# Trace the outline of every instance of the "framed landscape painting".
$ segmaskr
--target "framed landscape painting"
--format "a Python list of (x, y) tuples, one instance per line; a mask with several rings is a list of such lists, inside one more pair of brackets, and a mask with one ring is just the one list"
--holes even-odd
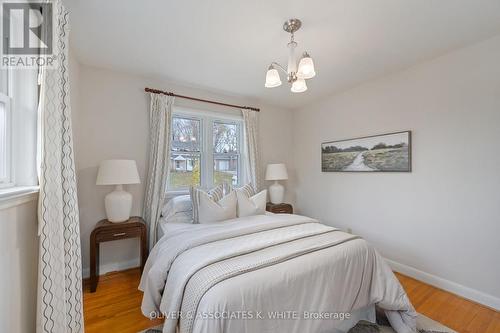
[(352, 139), (328, 142), (322, 143), (322, 172), (411, 172), (411, 131), (400, 132)]

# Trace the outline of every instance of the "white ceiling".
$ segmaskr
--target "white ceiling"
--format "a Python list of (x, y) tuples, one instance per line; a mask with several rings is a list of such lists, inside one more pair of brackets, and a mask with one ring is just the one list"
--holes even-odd
[[(265, 1), (233, 0), (187, 0), (181, 1), (149, 0), (143, 1), (103, 0), (65, 0), (66, 5), (71, 14), (72, 44), (80, 61), (85, 64), (172, 80), (184, 84), (257, 99), (263, 102), (286, 107), (302, 106), (322, 96), (351, 87), (364, 81), (404, 68), (462, 46), (500, 33), (500, 0), (320, 0), (316, 1), (280, 0)], [(315, 61), (317, 76), (308, 82), (309, 91), (301, 94), (291, 94), (288, 84), (272, 89), (264, 88), (265, 72), (270, 62), (275, 60), (286, 66), (288, 34), (282, 30), (282, 22), (291, 17), (299, 17), (304, 25), (296, 34), (299, 53), (307, 49)]]

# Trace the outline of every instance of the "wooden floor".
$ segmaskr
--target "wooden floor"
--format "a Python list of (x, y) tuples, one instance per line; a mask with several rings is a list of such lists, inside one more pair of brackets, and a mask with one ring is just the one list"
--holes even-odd
[(500, 333), (500, 312), (491, 309), (442, 290), (431, 286), (401, 274), (395, 273), (402, 284), (415, 308), (418, 312), (451, 328), (461, 333)]
[(161, 321), (151, 321), (142, 315), (140, 308), (142, 297), (142, 293), (137, 289), (140, 278), (140, 269), (133, 269), (125, 271), (110, 273), (100, 277), (96, 292), (90, 294), (90, 287), (88, 283), (84, 283), (84, 309), (85, 333), (136, 333), (144, 329), (161, 324)]
[[(126, 271), (111, 273), (101, 277), (96, 293), (90, 293), (89, 287), (85, 285), (84, 299), (85, 333), (136, 333), (143, 329), (158, 325), (161, 321), (151, 321), (143, 316), (140, 311), (142, 293), (137, 290), (140, 277), (139, 269), (134, 269)], [(466, 333), (500, 333), (500, 313), (475, 303), (397, 273), (399, 279), (404, 287), (417, 311), (459, 332)]]

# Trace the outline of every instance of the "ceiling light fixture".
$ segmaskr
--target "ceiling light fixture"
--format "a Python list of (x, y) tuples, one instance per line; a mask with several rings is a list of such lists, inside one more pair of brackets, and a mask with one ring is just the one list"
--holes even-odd
[(287, 70), (282, 66), (276, 62), (272, 62), (267, 71), (266, 75), (265, 88), (272, 88), (277, 87), (282, 84), (278, 69), (284, 72), (287, 76), (287, 81), (292, 84), (291, 89), (292, 92), (297, 93), (305, 92), (307, 89), (307, 85), (305, 80), (313, 78), (316, 74), (313, 61), (307, 52), (304, 52), (297, 66), (297, 61), (295, 55), (295, 49), (298, 43), (294, 41), (294, 33), (303, 25), (299, 19), (290, 19), (284, 23), (283, 28), (285, 31), (291, 34), (290, 42), (288, 43), (289, 53)]

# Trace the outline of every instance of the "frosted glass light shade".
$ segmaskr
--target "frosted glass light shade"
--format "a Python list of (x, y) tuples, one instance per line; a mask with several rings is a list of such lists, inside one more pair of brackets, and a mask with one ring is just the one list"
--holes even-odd
[(297, 77), (304, 79), (308, 79), (312, 78), (316, 75), (314, 65), (314, 63), (311, 57), (306, 53), (304, 53), (304, 56), (300, 59), (297, 75)]
[(136, 184), (140, 183), (140, 181), (137, 169), (136, 162), (133, 160), (105, 160), (100, 163), (96, 183), (96, 185), (117, 185), (132, 184)]
[(280, 164), (267, 164), (265, 179), (268, 180), (284, 180), (288, 179), (287, 169), (286, 168), (285, 164), (280, 163)]
[(265, 87), (267, 88), (271, 88), (280, 86), (282, 84), (278, 71), (274, 68), (270, 67), (267, 72), (266, 74), (266, 78)]
[(293, 82), (291, 89), (292, 92), (297, 93), (305, 92), (307, 90), (307, 86), (305, 80), (300, 78), (297, 79), (297, 80)]

